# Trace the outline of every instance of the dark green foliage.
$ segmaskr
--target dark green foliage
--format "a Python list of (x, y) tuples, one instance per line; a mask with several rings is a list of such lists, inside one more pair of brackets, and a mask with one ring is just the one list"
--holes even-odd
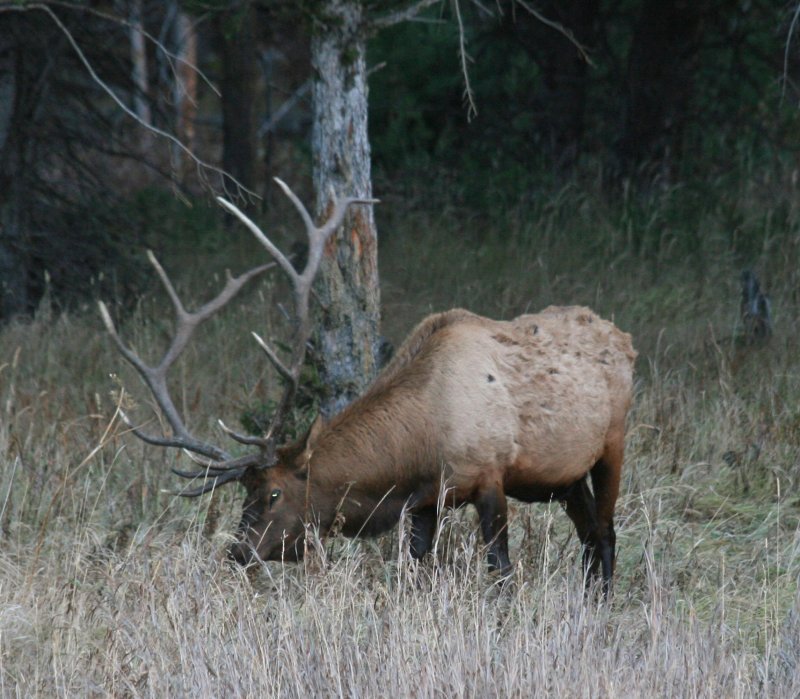
[[(553, 225), (570, 225), (560, 202), (565, 191), (578, 191), (584, 211), (591, 209), (603, 220), (584, 218), (572, 229), (573, 243), (598, 253), (619, 246), (602, 233), (617, 225), (628, 249), (641, 260), (683, 255), (694, 262), (708, 246), (707, 217), (724, 223), (718, 233), (739, 265), (747, 265), (782, 231), (797, 228), (797, 216), (787, 196), (760, 216), (740, 204), (740, 180), (768, 173), (782, 183), (790, 182), (800, 144), (796, 88), (798, 40), (790, 42), (786, 75), (782, 77), (790, 15), (783, 4), (766, 1), (542, 0), (535, 8), (569, 32), (586, 49), (591, 65), (564, 34), (531, 16), (519, 2), (500, 0), (485, 5), (461, 2), (470, 82), (479, 114), (469, 121), (459, 51), (459, 28), (449, 2), (428, 8), (424, 22), (404, 22), (377, 33), (369, 45), (369, 66), (386, 65), (370, 77), (370, 124), (377, 193), (395, 195), (415, 206), (457, 208), (481, 220), (475, 233), (480, 242), (506, 240), (508, 226), (498, 225), (498, 216), (510, 210), (554, 216)], [(3, 12), (4, 36), (23, 57), (14, 146), (24, 163), (5, 156), (6, 173), (0, 179), (0, 211), (7, 221), (22, 211), (17, 237), (0, 231), (0, 247), (13, 247), (28, 284), (27, 312), (35, 309), (48, 281), (52, 300), (67, 307), (91, 294), (132, 298), (142, 289), (144, 247), (213, 253), (224, 239), (212, 202), (200, 202), (182, 189), (178, 200), (140, 161), (169, 176), (174, 165), (162, 140), (148, 140), (88, 76), (64, 35), (43, 12)], [(274, 48), (287, 54), (275, 64), (274, 109), (308, 77), (303, 59), (318, 3), (265, 0), (253, 3), (260, 26), (254, 38), (259, 49)], [(80, 4), (53, 6), (105, 82), (128, 104), (131, 94), (128, 26), (82, 10)], [(219, 162), (221, 103), (200, 80), (197, 152), (211, 162)], [(277, 175), (304, 171), (308, 157), (307, 133), (272, 134), (266, 147)], [(169, 130), (170, 75), (158, 50), (149, 44), (151, 103), (156, 124)], [(199, 22), (200, 67), (220, 83), (221, 49), (209, 22)], [(197, 0), (180, 6), (198, 18), (230, 11), (241, 22), (241, 3)], [(158, 34), (166, 20), (164, 5), (145, 3), (145, 28)], [(402, 0), (364, 4), (369, 18), (405, 7)], [(535, 244), (539, 230), (523, 232)], [(778, 184), (765, 180), (762, 194)]]
[(466, 120), (459, 96), (462, 84), (457, 61), (458, 29), (451, 23), (439, 25), (401, 24), (384, 31), (370, 45), (369, 64), (387, 63), (371, 81), (370, 104), (370, 136), (376, 163), (389, 168), (411, 162), (420, 157), (432, 159), (442, 156), (444, 162), (452, 158), (450, 134), (453, 123)]
[(212, 253), (224, 247), (230, 236), (223, 230), (219, 208), (204, 198), (196, 197), (177, 199), (173, 192), (151, 185), (133, 194), (118, 207), (116, 215), (138, 233), (144, 244), (156, 250), (167, 247), (173, 250), (183, 250), (204, 253)]
[[(294, 441), (307, 432), (313, 421), (319, 413), (319, 386), (312, 383), (303, 383), (295, 405), (287, 417), (285, 429), (285, 439), (287, 443)], [(264, 435), (267, 431), (271, 419), (278, 406), (277, 401), (269, 400), (263, 402), (249, 405), (242, 409), (239, 419), (242, 426), (246, 432), (252, 435)]]
[(77, 201), (63, 209), (41, 205), (40, 213), (48, 213), (46, 226), (31, 231), (27, 258), (31, 266), (30, 287), (33, 301), (47, 293), (49, 302), (60, 308), (72, 308), (92, 298), (114, 298), (129, 306), (147, 288), (150, 272), (141, 253), (141, 239), (115, 217), (115, 209), (92, 206), (92, 201), (83, 206)]
[[(540, 22), (512, 1), (496, 3), (492, 17), (469, 4), (463, 8), (469, 75), (479, 114), (470, 122), (463, 104), (464, 82), (458, 58), (458, 27), (453, 17), (439, 7), (430, 10), (428, 19), (442, 18), (439, 24), (400, 24), (379, 34), (370, 45), (370, 64), (387, 63), (371, 80), (371, 130), (375, 160), (380, 171), (413, 173), (432, 166), (456, 173), (466, 198), (481, 208), (500, 191), (512, 199), (590, 166), (610, 182), (627, 178), (638, 185), (678, 181), (693, 174), (712, 178), (737, 165), (743, 148), (752, 156), (768, 159), (797, 148), (798, 116), (792, 99), (781, 99), (783, 59), (787, 26), (782, 6), (767, 2), (699, 2), (640, 0), (636, 2), (582, 2), (536, 3), (543, 15), (559, 23), (585, 47), (591, 66), (566, 36)], [(797, 61), (789, 61), (790, 79)]]
[[(244, 408), (240, 415), (240, 423), (246, 432), (253, 435), (264, 435), (269, 425), (270, 420), (277, 406), (277, 402), (271, 400)], [(318, 413), (318, 402), (295, 406), (288, 417), (285, 434), (287, 443), (294, 441), (307, 432)]]
[[(285, 431), (287, 441), (293, 441), (305, 433), (319, 412), (319, 407), (325, 395), (325, 387), (322, 383), (312, 355), (309, 351), (300, 376), (299, 386), (293, 408), (287, 417)], [(269, 399), (263, 402), (245, 406), (240, 415), (240, 423), (247, 432), (254, 435), (262, 435), (266, 433), (271, 419), (278, 406), (277, 400)], [(289, 352), (290, 348), (282, 342), (274, 342), (275, 346), (284, 352)]]

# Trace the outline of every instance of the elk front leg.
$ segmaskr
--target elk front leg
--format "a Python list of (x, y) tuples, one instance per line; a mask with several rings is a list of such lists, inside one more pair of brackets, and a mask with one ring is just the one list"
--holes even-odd
[(508, 553), (507, 516), (507, 506), (505, 494), (499, 484), (491, 487), (482, 488), (473, 502), (479, 514), (483, 538), (488, 547), (488, 564), (491, 572), (498, 571), (505, 576), (511, 572), (511, 564)]
[(427, 507), (417, 511), (413, 511), (411, 515), (411, 541), (410, 546), (411, 554), (414, 559), (420, 559), (431, 550), (437, 523), (437, 511), (436, 507)]

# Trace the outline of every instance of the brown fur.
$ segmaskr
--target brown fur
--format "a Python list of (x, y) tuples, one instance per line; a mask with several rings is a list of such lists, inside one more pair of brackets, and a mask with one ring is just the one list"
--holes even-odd
[[(327, 424), (317, 423), (305, 440), (284, 450), (279, 466), (247, 475), (248, 498), (243, 519), (250, 545), (236, 547), (234, 556), (247, 559), (252, 547), (262, 559), (298, 558), (305, 521), (314, 520), (325, 532), (339, 516), (346, 536), (377, 534), (396, 524), (404, 505), (413, 512), (412, 553), (422, 556), (429, 547), (441, 483), (447, 488), (446, 503), (455, 507), (470, 502), (478, 508), (492, 568), (508, 569), (505, 496), (528, 502), (562, 499), (585, 547), (587, 572), (595, 573), (602, 563), (604, 585), (609, 584), (613, 567), (613, 512), (618, 493), (624, 445), (625, 419), (631, 400), (634, 353), (629, 336), (583, 307), (550, 307), (537, 314), (521, 316), (511, 321), (495, 321), (458, 309), (427, 317), (418, 325), (364, 395)], [(594, 495), (584, 480), (591, 473)]]

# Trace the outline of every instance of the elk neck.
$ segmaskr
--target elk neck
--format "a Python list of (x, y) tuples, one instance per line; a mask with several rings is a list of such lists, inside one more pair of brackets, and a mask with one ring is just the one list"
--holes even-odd
[(326, 526), (339, 513), (345, 517), (344, 531), (346, 535), (379, 533), (395, 525), (405, 504), (415, 502), (428, 487), (432, 472), (430, 465), (439, 458), (425, 408), (424, 373), (410, 366), (387, 383), (377, 384), (362, 397), (332, 419), (316, 440), (309, 464), (310, 490), (314, 508)]

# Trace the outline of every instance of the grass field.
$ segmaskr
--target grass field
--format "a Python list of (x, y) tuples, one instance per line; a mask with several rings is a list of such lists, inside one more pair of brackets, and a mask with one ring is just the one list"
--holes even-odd
[[(233, 486), (211, 499), (187, 502), (162, 491), (176, 485), (168, 469), (179, 458), (133, 440), (114, 413), (119, 404), (145, 417), (150, 409), (144, 391), (113, 350), (94, 309), (55, 316), (44, 303), (36, 319), (0, 329), (0, 696), (238, 696), (455, 697), (522, 696), (611, 697), (787, 697), (800, 695), (800, 340), (800, 222), (792, 179), (775, 177), (721, 183), (722, 196), (682, 187), (608, 206), (591, 188), (570, 187), (548, 197), (471, 216), (463, 206), (387, 196), (380, 217), (384, 332), (397, 342), (427, 312), (457, 305), (501, 318), (554, 303), (585, 303), (633, 334), (638, 352), (636, 394), (628, 424), (626, 464), (617, 515), (618, 555), (614, 600), (607, 606), (583, 598), (577, 537), (558, 506), (513, 506), (510, 527), (515, 579), (503, 590), (488, 576), (472, 510), (449, 514), (440, 525), (433, 560), (411, 562), (403, 527), (375, 541), (313, 540), (314, 554), (302, 565), (268, 564), (249, 574), (226, 564), (223, 554), (238, 521), (239, 494)], [(276, 381), (249, 337), (249, 330), (279, 332), (273, 300), (283, 292), (282, 284), (267, 280), (249, 290), (224, 316), (209, 323), (176, 372), (175, 391), (194, 431), (211, 435), (217, 416), (233, 424), (245, 409), (268, 398)], [(226, 264), (240, 269), (255, 250), (242, 231), (190, 258), (176, 248), (166, 260), (186, 294), (210, 296)], [(738, 315), (738, 274), (751, 265), (767, 284), (775, 310), (775, 334), (765, 344), (742, 343)], [(156, 292), (138, 302), (122, 325), (124, 336), (152, 357), (169, 334), (168, 303)]]

